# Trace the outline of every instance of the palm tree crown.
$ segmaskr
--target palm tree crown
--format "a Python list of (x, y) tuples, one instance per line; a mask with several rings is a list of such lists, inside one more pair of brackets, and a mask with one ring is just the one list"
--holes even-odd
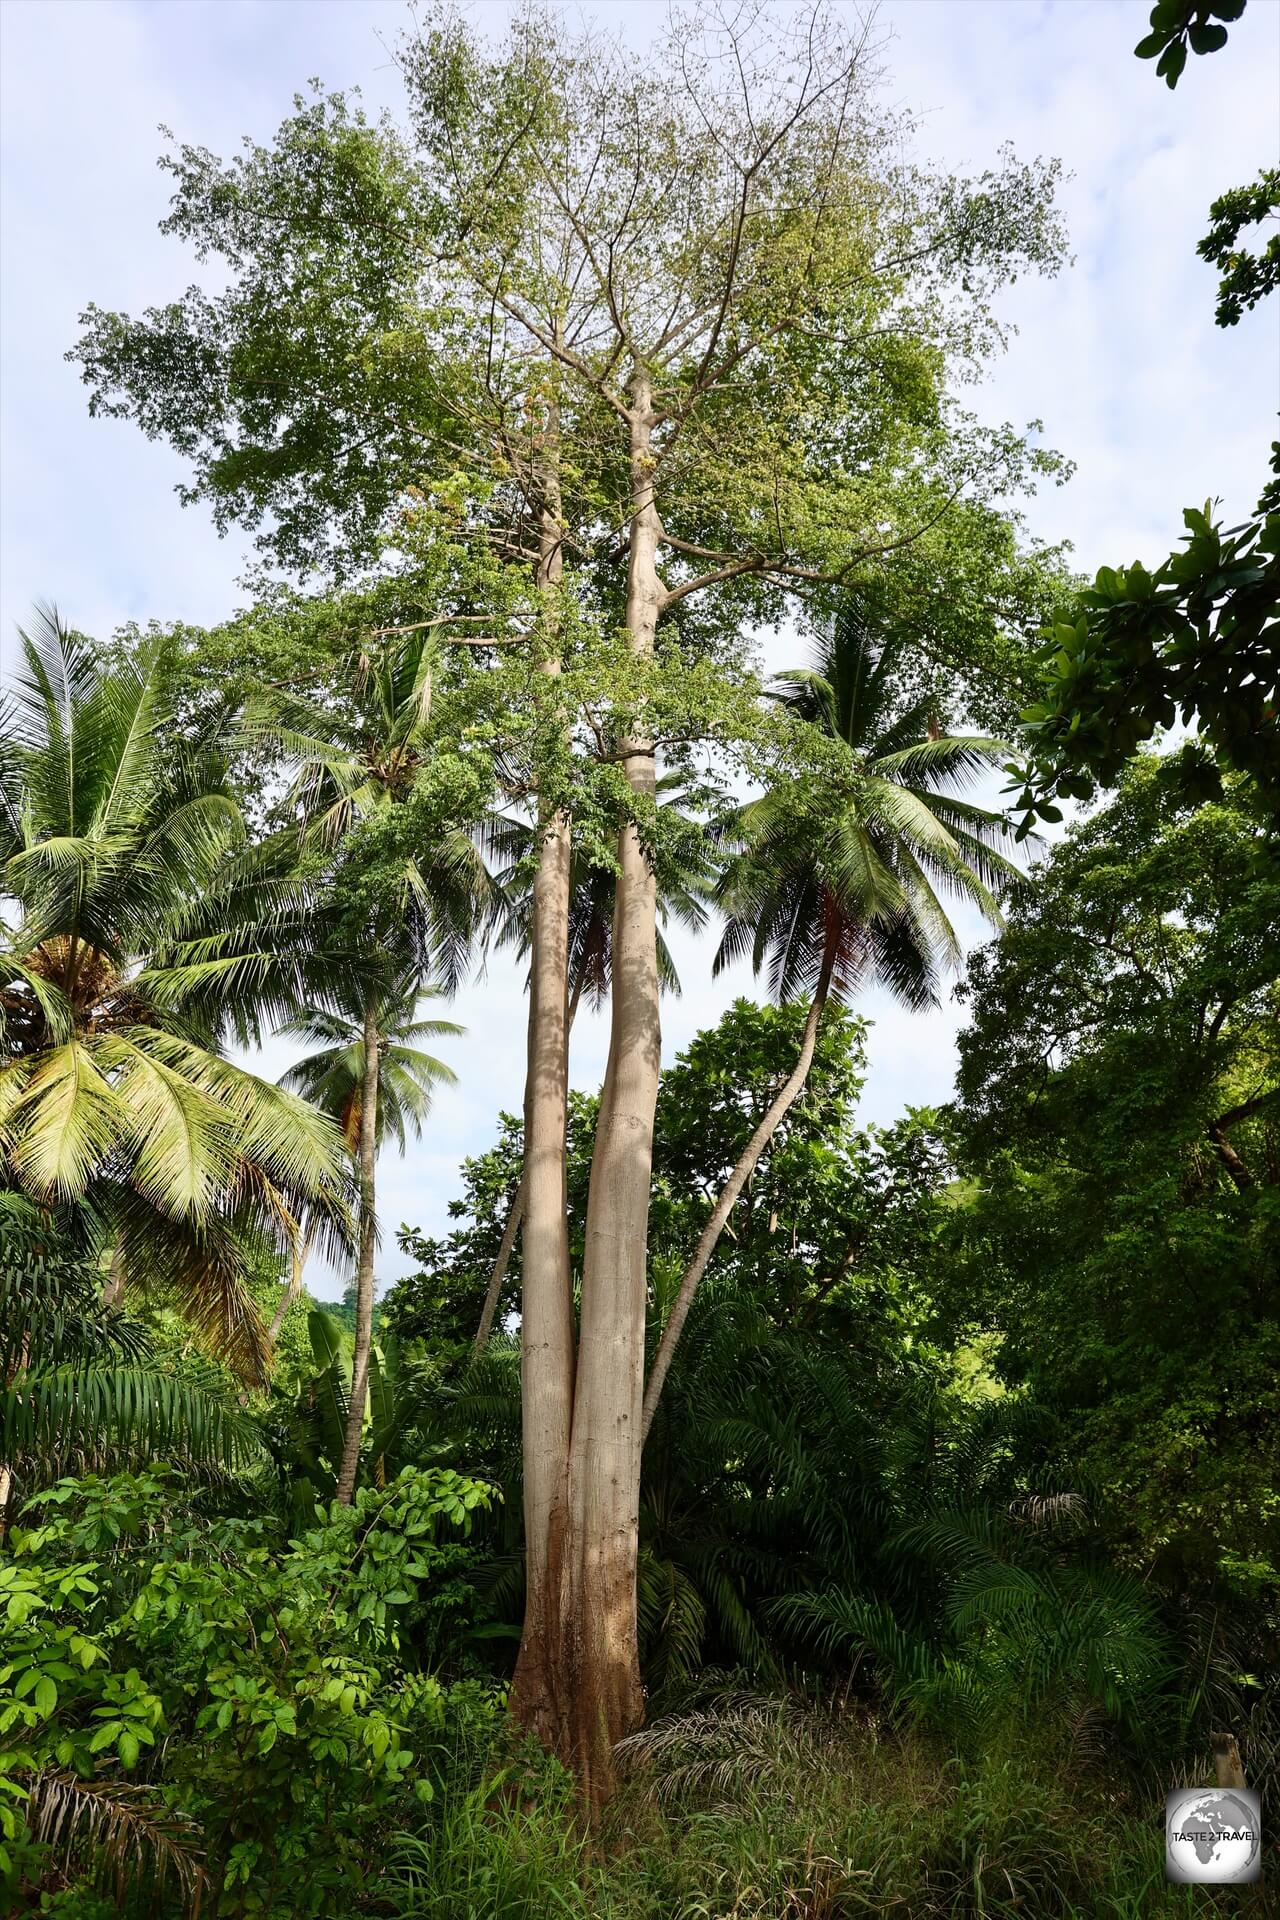
[[(466, 1030), (454, 1021), (418, 1017), (419, 1003), (436, 992), (420, 989), (415, 971), (405, 970), (392, 981), (380, 1002), (377, 1019), (380, 1039), (376, 1139), (380, 1148), (389, 1132), (403, 1153), (408, 1135), (419, 1138), (437, 1086), (457, 1082), (450, 1066), (418, 1047), (417, 1042), (445, 1035), (460, 1035)], [(317, 1051), (309, 1054), (282, 1076), (281, 1084), (301, 1095), (338, 1123), (352, 1156), (358, 1148), (365, 1069), (363, 1000), (340, 1012), (308, 1005), (280, 1029), (282, 1036), (321, 1043)]]
[(282, 1247), (303, 1219), (328, 1227), (331, 1240), (345, 1230), (347, 1176), (341, 1144), (330, 1122), (300, 1100), (221, 1058), (208, 1027), (167, 987), (158, 993), (155, 962), (182, 940), (185, 920), (232, 862), (243, 831), (218, 758), (176, 738), (158, 644), (106, 665), (50, 611), (22, 641), (24, 663), (0, 723), (0, 891), (17, 907), (16, 921), (0, 922), (0, 1180), (39, 1201), (88, 1207), (112, 1253), (116, 1282), (145, 1279), (161, 1288), (218, 1350), (253, 1377), (265, 1360), (265, 1334), (244, 1282), (246, 1240), (264, 1236)]
[(757, 971), (768, 965), (770, 985), (780, 1000), (831, 986), (843, 997), (877, 979), (913, 1008), (936, 1002), (941, 966), (960, 960), (959, 940), (941, 895), (968, 901), (993, 923), (1000, 923), (997, 891), (1022, 877), (998, 849), (1011, 835), (1002, 817), (966, 800), (958, 790), (1001, 751), (999, 743), (982, 736), (939, 734), (933, 694), (902, 698), (905, 641), (879, 634), (856, 602), (839, 615), (812, 668), (780, 674), (777, 695), (832, 743), (835, 764), (830, 775), (814, 782), (788, 781), (739, 809), (730, 832), (737, 845), (716, 891), (728, 919), (716, 961), (717, 970), (749, 951)]
[(877, 978), (913, 1008), (935, 1001), (941, 964), (959, 959), (959, 941), (937, 889), (975, 904), (991, 921), (1000, 921), (994, 888), (1021, 877), (996, 847), (1010, 832), (1002, 819), (961, 798), (953, 789), (999, 752), (998, 744), (981, 736), (941, 736), (933, 696), (903, 697), (906, 641), (879, 631), (856, 600), (845, 605), (813, 668), (780, 675), (779, 693), (823, 739), (827, 749), (820, 779), (784, 781), (737, 811), (726, 836), (735, 847), (715, 891), (727, 917), (715, 969), (750, 951), (757, 971), (767, 964), (772, 988), (781, 1001), (804, 990), (810, 1002), (798, 1058), (746, 1143), (709, 1216), (671, 1305), (644, 1392), (643, 1431), (648, 1434), (694, 1296), (736, 1204), (762, 1155), (807, 1083), (825, 1003)]
[[(277, 693), (245, 718), (249, 734), (272, 741), (293, 763), (295, 770), (290, 799), (300, 810), (308, 843), (336, 849), (358, 828), (391, 818), (389, 809), (409, 805), (421, 794), (433, 757), (432, 705), (435, 665), (429, 635), (414, 633), (357, 653), (348, 663), (347, 686), (338, 706), (323, 705), (292, 693)], [(382, 903), (388, 922), (376, 930), (378, 945), (393, 934), (422, 973), (432, 972), (450, 992), (464, 976), (476, 936), (492, 907), (492, 884), (473, 836), (460, 824), (434, 820), (397, 843), (391, 889)]]

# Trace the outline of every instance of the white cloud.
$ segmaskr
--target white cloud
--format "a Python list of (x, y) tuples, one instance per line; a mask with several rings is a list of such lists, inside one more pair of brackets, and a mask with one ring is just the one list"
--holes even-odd
[[(1253, 0), (1222, 54), (1192, 61), (1174, 94), (1131, 55), (1144, 10), (1128, 0), (890, 0), (878, 17), (894, 36), (887, 50), (889, 97), (922, 113), (921, 148), (946, 166), (990, 165), (1000, 144), (1061, 157), (1072, 176), (1062, 191), (1077, 263), (1054, 283), (1027, 281), (1011, 291), (1005, 310), (1021, 330), (981, 398), (989, 418), (1044, 419), (1047, 439), (1077, 460), (1076, 480), (1032, 503), (1030, 523), (1046, 539), (1073, 538), (1081, 566), (1161, 555), (1179, 533), (1181, 507), (1218, 493), (1235, 516), (1252, 506), (1265, 469), (1277, 372), (1274, 313), (1258, 312), (1227, 333), (1213, 327), (1213, 273), (1194, 256), (1210, 199), (1273, 161), (1280, 6)], [(133, 309), (172, 298), (196, 273), (177, 245), (156, 234), (168, 191), (154, 164), (161, 120), (182, 138), (228, 154), (243, 133), (266, 139), (310, 76), (363, 88), (369, 105), (395, 104), (399, 87), (387, 49), (409, 17), (396, 0), (184, 0), (4, 0), (0, 137), (4, 434), (0, 661), (33, 597), (55, 595), (79, 624), (104, 632), (125, 618), (213, 620), (234, 608), (246, 543), (217, 540), (205, 511), (178, 507), (179, 461), (125, 424), (89, 422), (77, 373), (61, 359), (87, 301)], [(497, 1108), (520, 1106), (524, 1039), (523, 981), (514, 963), (501, 957), (457, 1001), (468, 1037), (447, 1050), (462, 1083), (440, 1095), (424, 1146), (383, 1164), (384, 1219), (442, 1229), (460, 1158), (489, 1141)], [(876, 1019), (864, 1111), (878, 1120), (949, 1094), (958, 1008), (913, 1020), (875, 995), (865, 1009)], [(744, 969), (713, 983), (709, 947), (676, 936), (686, 995), (664, 1009), (667, 1058), (750, 984)], [(585, 1015), (574, 1044), (574, 1083), (597, 1084), (607, 1044), (602, 1022)], [(593, 12), (638, 41), (665, 13), (647, 0), (616, 0)], [(487, 0), (478, 17), (501, 24), (505, 0)], [(272, 1048), (267, 1070), (281, 1071), (285, 1054)], [(399, 1270), (389, 1247), (381, 1270)]]

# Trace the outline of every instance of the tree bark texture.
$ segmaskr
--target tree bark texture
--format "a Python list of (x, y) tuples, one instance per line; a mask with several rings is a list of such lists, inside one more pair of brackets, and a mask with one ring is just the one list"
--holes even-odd
[[(620, 833), (614, 922), (610, 1046), (593, 1151), (586, 1221), (579, 1350), (568, 1480), (568, 1534), (564, 1549), (565, 1602), (560, 1667), (567, 1689), (559, 1750), (574, 1768), (588, 1807), (607, 1799), (613, 1783), (612, 1747), (643, 1720), (636, 1601), (648, 1226), (654, 1122), (660, 1064), (660, 1026), (656, 939), (656, 887), (653, 867), (634, 823)], [(632, 377), (630, 398), (631, 514), (625, 619), (631, 648), (651, 655), (663, 596), (656, 558), (662, 534), (655, 493), (650, 380), (642, 367)], [(629, 784), (646, 811), (655, 795), (654, 744), (643, 735), (622, 742)]]
[[(511, 1695), (512, 1713), (554, 1751), (562, 1750), (558, 1650), (561, 1639), (562, 1570), (559, 1544), (563, 1541), (575, 1371), (573, 1309), (567, 1215), (566, 1138), (568, 1090), (568, 972), (571, 840), (569, 818), (559, 809), (542, 818), (533, 893), (527, 1071), (525, 1097), (522, 1244), (522, 1427), (526, 1561), (525, 1618)], [(549, 408), (541, 480), (538, 585), (553, 596), (563, 575), (563, 535), (558, 474), (558, 417), (554, 404)], [(543, 662), (547, 675), (559, 675), (558, 657)]]
[(351, 1394), (335, 1498), (341, 1504), (351, 1504), (356, 1484), (368, 1386), (369, 1357), (371, 1348), (376, 1234), (376, 1151), (380, 1046), (377, 994), (370, 988), (366, 1002), (363, 1027), (363, 1078), (358, 1147), (359, 1161), (360, 1235), (356, 1283), (356, 1319)]
[[(522, 1167), (521, 1178), (514, 1194), (486, 1290), (471, 1356), (473, 1366), (484, 1352), (491, 1334), (498, 1301), (524, 1215), (524, 1178)], [(571, 1035), (582, 992), (582, 979), (580, 974), (573, 986), (569, 1001), (566, 1025), (566, 1048)]]

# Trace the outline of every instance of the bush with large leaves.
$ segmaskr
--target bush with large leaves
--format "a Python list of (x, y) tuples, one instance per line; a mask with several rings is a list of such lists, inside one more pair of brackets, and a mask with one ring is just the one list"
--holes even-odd
[(62, 1481), (35, 1499), (0, 1566), (0, 1807), (9, 1802), (12, 1845), (0, 1848), (0, 1888), (25, 1908), (71, 1878), (101, 1878), (146, 1899), (145, 1911), (163, 1913), (204, 1893), (219, 1915), (274, 1920), (357, 1910), (391, 1828), (422, 1821), (461, 1720), (493, 1720), (492, 1688), (436, 1673), (469, 1607), (467, 1531), (491, 1495), (485, 1485), (450, 1470), (404, 1471), (383, 1489), (362, 1489), (350, 1507), (315, 1508), (296, 1538), (268, 1519), (211, 1516), (179, 1481), (160, 1471)]

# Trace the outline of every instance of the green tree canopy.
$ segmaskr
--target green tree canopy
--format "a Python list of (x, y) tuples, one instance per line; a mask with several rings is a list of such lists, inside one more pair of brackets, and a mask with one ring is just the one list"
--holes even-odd
[(1219, 799), (1200, 802), (1182, 775), (1204, 773), (1194, 748), (1176, 757), (1135, 761), (1111, 803), (1069, 832), (1015, 908), (1005, 937), (973, 956), (965, 990), (972, 1022), (961, 1036), (957, 1118), (962, 1163), (978, 1182), (956, 1220), (973, 1258), (961, 1271), (953, 1310), (999, 1333), (998, 1370), (1062, 1413), (1078, 1473), (1114, 1499), (1126, 1540), (1175, 1576), (1265, 1590), (1277, 1563), (1274, 1445), (1280, 1353), (1274, 1303), (1280, 1268), (1280, 878), (1275, 831), (1240, 777), (1226, 780)]

